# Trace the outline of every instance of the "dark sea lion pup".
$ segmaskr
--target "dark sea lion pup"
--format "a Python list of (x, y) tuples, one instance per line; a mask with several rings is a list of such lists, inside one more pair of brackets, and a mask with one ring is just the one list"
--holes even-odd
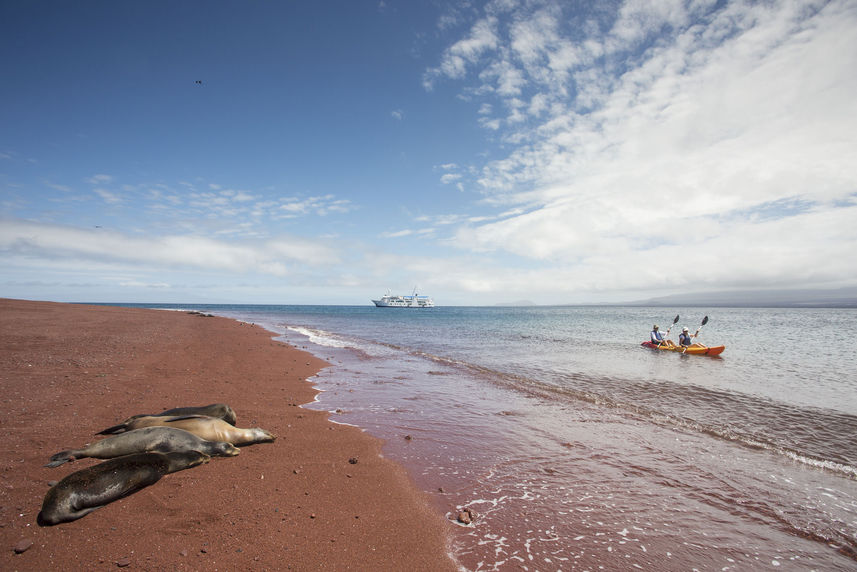
[(156, 416), (145, 416), (134, 419), (128, 424), (128, 428), (133, 430), (144, 427), (163, 426), (179, 428), (192, 433), (205, 440), (231, 443), (235, 445), (247, 445), (256, 443), (273, 442), (276, 437), (268, 431), (260, 428), (240, 428), (232, 426), (221, 419), (199, 415), (187, 415), (174, 417)]
[(221, 403), (216, 403), (205, 406), (196, 406), (180, 407), (169, 409), (157, 414), (140, 414), (132, 416), (121, 423), (101, 431), (96, 434), (115, 434), (130, 430), (129, 427), (132, 421), (141, 417), (166, 416), (203, 415), (222, 419), (229, 424), (234, 426), (237, 420), (237, 417), (234, 411), (229, 405)]
[(179, 428), (154, 426), (129, 431), (108, 437), (79, 449), (61, 451), (50, 458), (50, 462), (44, 466), (56, 467), (79, 458), (91, 458), (108, 459), (126, 455), (153, 451), (162, 453), (188, 451), (198, 451), (213, 457), (217, 456), (222, 457), (239, 455), (240, 450), (230, 443), (207, 441), (194, 434)]
[(36, 522), (41, 526), (48, 526), (76, 520), (95, 510), (153, 484), (166, 474), (193, 467), (208, 462), (209, 456), (196, 451), (158, 453), (152, 452), (129, 455), (109, 460), (68, 475), (47, 492)]

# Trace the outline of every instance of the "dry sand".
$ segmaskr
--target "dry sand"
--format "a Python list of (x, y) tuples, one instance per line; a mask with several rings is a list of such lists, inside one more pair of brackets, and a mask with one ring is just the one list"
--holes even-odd
[[(446, 551), (448, 525), (399, 465), (380, 456), (381, 442), (352, 427), (332, 424), (325, 413), (300, 408), (317, 394), (306, 380), (326, 365), (322, 360), (277, 341), (263, 328), (223, 318), (154, 310), (18, 301), (0, 299), (0, 433), (4, 437), (0, 452), (0, 570), (142, 569), (147, 570), (456, 570)], [(276, 442), (243, 447), (237, 458), (213, 458), (208, 464), (165, 476), (158, 483), (76, 521), (50, 527), (39, 527), (35, 520), (50, 483), (100, 461), (86, 458), (54, 469), (43, 467), (53, 453), (95, 441), (95, 433), (136, 413), (154, 413), (177, 406), (208, 404), (226, 402), (238, 413), (238, 427), (261, 426), (279, 436)]]

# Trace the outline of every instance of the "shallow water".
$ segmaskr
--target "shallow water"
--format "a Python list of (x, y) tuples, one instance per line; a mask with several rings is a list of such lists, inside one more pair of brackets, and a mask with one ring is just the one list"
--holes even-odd
[(667, 327), (676, 313), (664, 316), (664, 309), (606, 307), (377, 309), (373, 307), (299, 306), (198, 307), (260, 324), (333, 363), (314, 380), (324, 392), (312, 407), (333, 411), (333, 420), (355, 424), (386, 440), (385, 454), (403, 463), (452, 520), (463, 507), (477, 515), (474, 525), (456, 527), (453, 553), (468, 570), (700, 569), (855, 569), (857, 527), (857, 359), (844, 346), (827, 342), (857, 317), (855, 310), (817, 309), (674, 309), (692, 319), (678, 322), (695, 330), (706, 312), (712, 320), (701, 330), (700, 341), (728, 346), (721, 358), (690, 356), (641, 348), (654, 320)]

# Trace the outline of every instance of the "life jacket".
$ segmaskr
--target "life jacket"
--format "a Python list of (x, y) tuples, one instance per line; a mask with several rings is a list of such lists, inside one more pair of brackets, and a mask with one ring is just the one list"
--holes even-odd
[(690, 346), (691, 344), (691, 337), (689, 334), (682, 332), (679, 337), (680, 345), (683, 346)]

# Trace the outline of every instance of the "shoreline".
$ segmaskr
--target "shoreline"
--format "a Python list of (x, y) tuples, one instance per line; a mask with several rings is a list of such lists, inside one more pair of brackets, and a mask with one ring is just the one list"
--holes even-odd
[[(318, 392), (307, 380), (328, 365), (306, 352), (272, 339), (275, 334), (263, 328), (226, 318), (157, 310), (0, 299), (0, 384), (5, 412), (0, 421), (8, 445), (0, 453), (0, 537), (5, 548), (0, 565), (5, 570), (118, 566), (142, 569), (360, 569), (457, 570), (448, 553), (449, 525), (401, 466), (381, 456), (382, 442), (355, 427), (331, 422), (328, 413), (300, 407), (313, 401)], [(94, 433), (136, 413), (155, 413), (171, 407), (226, 402), (238, 413), (238, 427), (261, 426), (279, 436), (275, 442), (244, 447), (236, 458), (214, 458), (206, 465), (165, 476), (160, 482), (74, 522), (43, 528), (36, 525), (36, 517), (49, 483), (100, 461), (86, 458), (53, 470), (43, 466), (54, 452), (96, 441)], [(20, 555), (13, 549), (27, 547)]]

